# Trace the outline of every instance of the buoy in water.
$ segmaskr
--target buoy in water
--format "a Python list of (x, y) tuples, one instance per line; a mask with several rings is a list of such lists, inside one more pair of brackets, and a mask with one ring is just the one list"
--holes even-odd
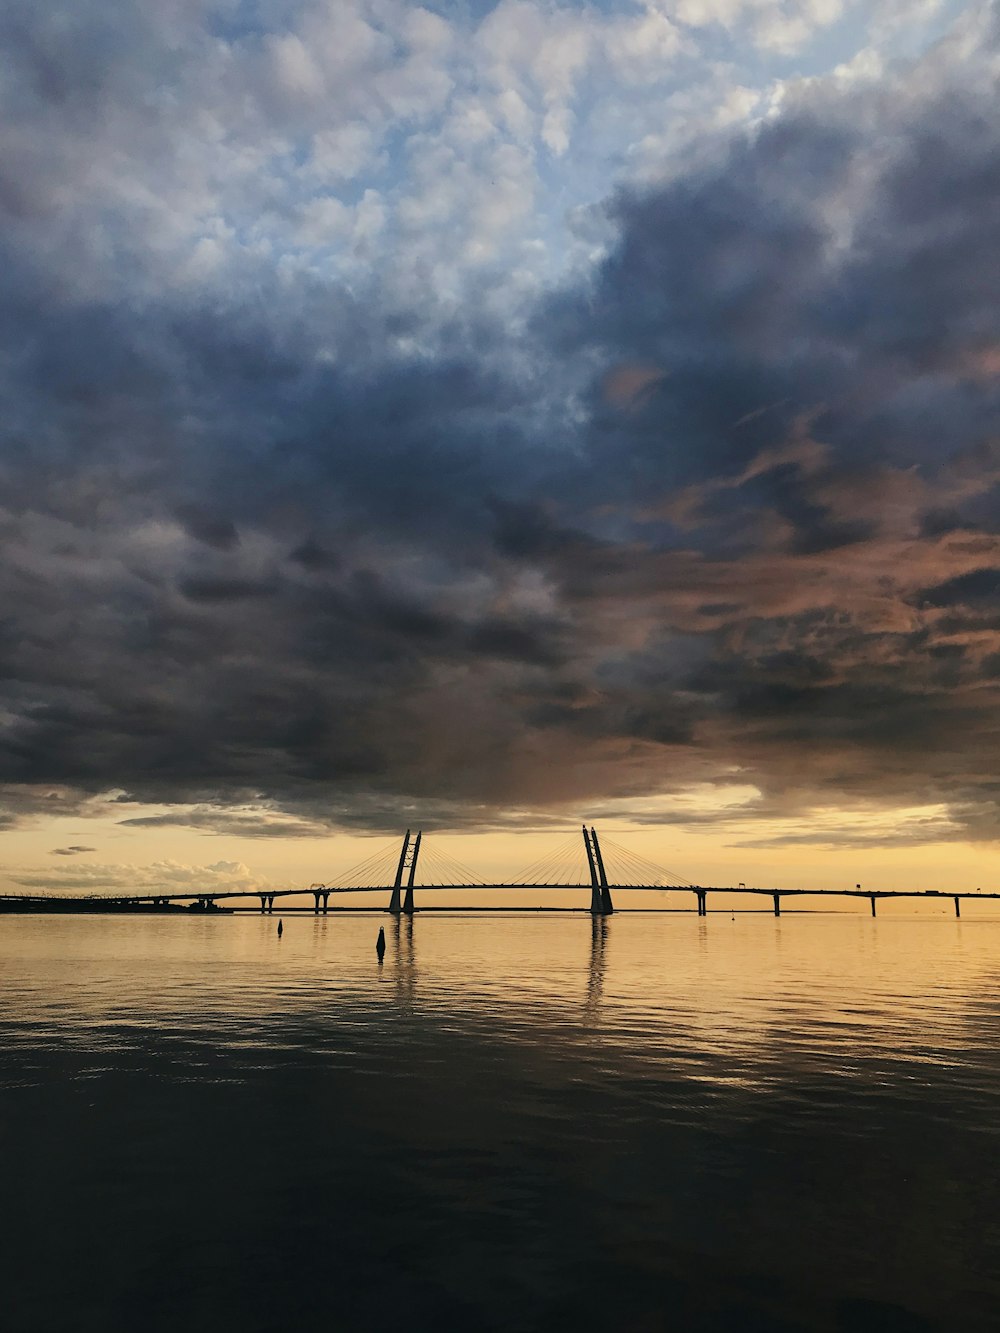
[(279, 920), (277, 930), (277, 934), (280, 939), (283, 933), (283, 924), (280, 918)]
[(380, 962), (384, 955), (386, 948), (384, 930), (384, 928), (380, 927), (376, 944), (376, 951)]

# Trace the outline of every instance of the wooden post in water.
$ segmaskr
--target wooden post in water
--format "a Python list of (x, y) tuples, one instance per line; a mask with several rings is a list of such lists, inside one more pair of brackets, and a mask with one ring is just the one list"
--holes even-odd
[(876, 899), (874, 894), (870, 895), (871, 912), (871, 916), (874, 918), (876, 915)]
[(960, 900), (957, 894), (954, 898), (955, 914), (957, 919), (960, 917)]

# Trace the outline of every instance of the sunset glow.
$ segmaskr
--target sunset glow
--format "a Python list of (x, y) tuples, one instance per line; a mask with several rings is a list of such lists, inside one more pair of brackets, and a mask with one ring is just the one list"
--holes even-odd
[(105, 6), (13, 6), (6, 15), (0, 200), (6, 321), (0, 737), (5, 892), (296, 887), (327, 881), (411, 825), (451, 844), (486, 875), (506, 879), (527, 847), (594, 821), (690, 883), (996, 888), (1000, 711), (1000, 454), (998, 446), (996, 7), (990, 4), (561, 4), (223, 3)]

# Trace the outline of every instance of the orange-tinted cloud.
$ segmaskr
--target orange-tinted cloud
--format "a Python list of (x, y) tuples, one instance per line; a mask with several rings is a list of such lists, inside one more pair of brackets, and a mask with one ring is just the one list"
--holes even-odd
[(636, 364), (623, 364), (608, 372), (603, 381), (603, 393), (606, 401), (623, 410), (633, 410), (641, 407), (649, 401), (658, 387), (666, 378), (666, 372), (653, 366)]

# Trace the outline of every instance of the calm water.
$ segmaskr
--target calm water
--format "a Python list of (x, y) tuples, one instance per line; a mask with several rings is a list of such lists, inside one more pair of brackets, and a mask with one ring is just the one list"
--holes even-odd
[(373, 948), (381, 917), (287, 917), (280, 942), (273, 917), (0, 918), (0, 1145), (3, 1149), (0, 1321), (4, 1333), (101, 1330), (636, 1330), (880, 1330), (997, 1330), (1000, 1314), (1000, 922), (838, 917), (619, 916), (596, 925), (584, 917), (426, 915), (387, 929), (388, 951), (380, 969)]

